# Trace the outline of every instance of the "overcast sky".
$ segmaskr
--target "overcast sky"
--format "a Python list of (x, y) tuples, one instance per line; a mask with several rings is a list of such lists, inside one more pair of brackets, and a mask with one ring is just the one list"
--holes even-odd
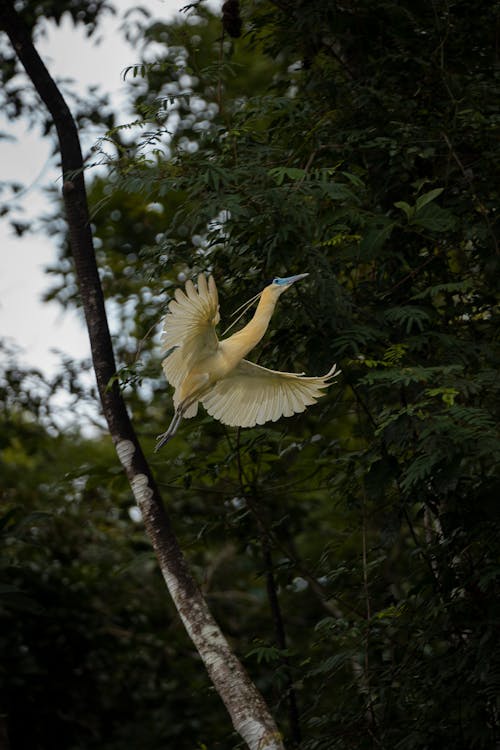
[[(62, 312), (58, 304), (41, 304), (41, 298), (49, 283), (43, 269), (57, 257), (55, 245), (42, 234), (27, 234), (21, 239), (15, 237), (7, 222), (3, 219), (0, 223), (0, 336), (15, 341), (23, 350), (22, 361), (50, 373), (55, 373), (59, 359), (50, 352), (53, 348), (77, 358), (90, 356), (86, 331), (75, 312)], [(98, 45), (91, 39), (86, 38), (83, 30), (74, 27), (69, 19), (65, 17), (60, 26), (47, 25), (47, 34), (36, 46), (53, 76), (74, 78), (83, 93), (89, 85), (98, 85), (102, 91), (112, 93), (116, 108), (123, 104), (125, 84), (120, 76), (124, 68), (138, 61), (138, 57), (117, 31), (124, 12), (137, 4), (128, 0), (112, 0), (119, 12), (117, 17), (109, 16), (100, 28), (103, 41)], [(23, 122), (14, 127), (0, 115), (0, 131), (14, 133), (18, 139), (16, 143), (0, 139), (0, 172), (2, 180), (15, 180), (28, 186), (23, 200), (24, 218), (42, 215), (49, 207), (42, 191), (43, 186), (59, 184), (61, 178), (50, 159), (49, 143), (44, 141), (36, 130), (28, 132)], [(171, 17), (187, 4), (188, 0), (149, 0), (147, 6), (152, 15), (164, 19)], [(96, 141), (101, 133), (95, 132)]]

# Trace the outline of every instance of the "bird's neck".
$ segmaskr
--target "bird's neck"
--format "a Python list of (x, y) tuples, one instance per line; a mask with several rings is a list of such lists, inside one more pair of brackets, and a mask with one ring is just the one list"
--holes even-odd
[(224, 347), (230, 355), (236, 359), (235, 364), (252, 350), (263, 337), (267, 329), (278, 299), (275, 295), (271, 295), (264, 290), (254, 315), (251, 321), (239, 331), (231, 336), (224, 343)]

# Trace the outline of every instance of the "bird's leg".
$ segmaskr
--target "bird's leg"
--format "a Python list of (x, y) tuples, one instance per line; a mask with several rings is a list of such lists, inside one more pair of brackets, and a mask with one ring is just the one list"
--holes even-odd
[(199, 393), (192, 395), (179, 404), (174, 414), (174, 416), (169, 426), (165, 432), (157, 436), (157, 443), (154, 450), (155, 453), (174, 436), (185, 412), (191, 405), (199, 399)]
[(175, 434), (182, 418), (184, 410), (182, 408), (182, 404), (177, 407), (174, 416), (169, 426), (165, 432), (157, 436), (157, 443), (154, 449), (155, 453), (172, 438)]

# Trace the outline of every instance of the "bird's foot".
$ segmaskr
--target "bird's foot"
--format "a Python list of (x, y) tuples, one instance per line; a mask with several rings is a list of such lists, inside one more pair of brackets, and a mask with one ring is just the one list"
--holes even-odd
[(184, 412), (182, 405), (177, 407), (173, 418), (167, 430), (163, 433), (157, 436), (157, 444), (154, 450), (155, 453), (172, 438), (175, 434), (178, 428)]
[(156, 439), (157, 443), (154, 449), (155, 453), (168, 442), (173, 436), (172, 430), (167, 430), (167, 431), (158, 435)]

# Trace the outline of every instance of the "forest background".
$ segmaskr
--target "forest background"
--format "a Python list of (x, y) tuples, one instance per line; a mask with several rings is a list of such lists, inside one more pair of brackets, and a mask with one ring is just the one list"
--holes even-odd
[[(493, 749), (499, 743), (499, 443), (498, 308), (500, 252), (498, 242), (500, 86), (499, 3), (265, 1), (233, 3), (221, 15), (196, 2), (181, 22), (152, 22), (145, 7), (124, 29), (149, 61), (126, 70), (135, 120), (124, 124), (96, 97), (69, 102), (78, 125), (98, 124), (105, 133), (87, 156), (86, 177), (100, 275), (109, 311), (120, 333), (113, 338), (119, 384), (191, 568), (218, 623), (269, 705), (289, 748)], [(90, 364), (67, 361), (52, 380), (18, 364), (13, 353), (1, 375), (1, 687), (3, 740), (16, 748), (234, 748), (242, 746), (170, 601), (142, 525), (139, 511), (100, 419), (91, 434), (82, 434), (77, 420), (63, 428), (52, 407), (63, 389), (76, 413), (97, 397), (80, 379)], [(253, 430), (229, 430), (204, 415), (185, 425), (163, 452), (153, 457), (154, 438), (169, 420), (170, 392), (161, 375), (160, 321), (174, 287), (201, 271), (212, 271), (220, 291), (222, 320), (274, 276), (309, 271), (309, 279), (284, 297), (257, 357), (265, 366), (321, 374), (337, 361), (343, 377), (316, 406), (299, 416)], [(60, 195), (53, 192), (53, 212), (43, 222), (60, 253), (50, 271), (48, 296), (67, 308), (81, 307)], [(1, 42), (2, 107), (54, 137), (54, 127), (25, 83), (20, 87), (14, 51)], [(93, 34), (108, 3), (50, 0), (15, 5), (36, 43), (38, 24), (68, 11)]]

